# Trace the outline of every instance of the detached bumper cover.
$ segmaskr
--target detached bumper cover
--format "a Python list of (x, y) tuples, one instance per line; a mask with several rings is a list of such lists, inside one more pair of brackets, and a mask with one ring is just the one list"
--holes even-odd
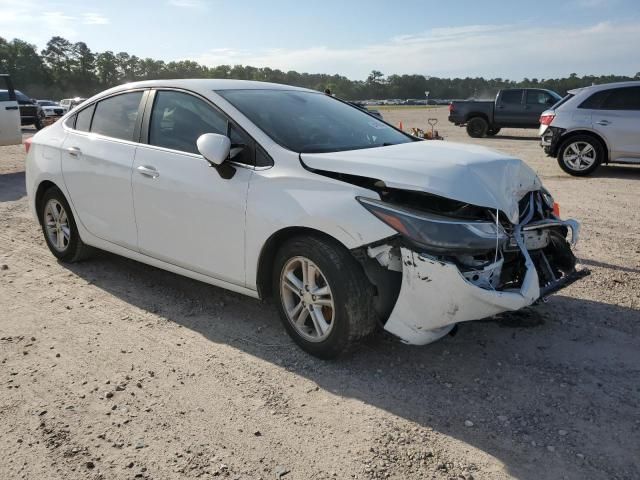
[(506, 311), (520, 309), (535, 302), (540, 296), (537, 273), (532, 264), (528, 269), (521, 289), (517, 291), (493, 291), (478, 287), (466, 280), (456, 265), (435, 260), (405, 248), (401, 248), (403, 275), (402, 286), (397, 302), (384, 328), (404, 341), (411, 344), (422, 345), (433, 342), (445, 334), (458, 322), (482, 319)]
[[(483, 319), (507, 311), (515, 311), (530, 305), (537, 301), (541, 296), (563, 287), (572, 282), (568, 278), (549, 288), (541, 289), (537, 270), (528, 252), (520, 240), (518, 244), (525, 260), (526, 273), (519, 290), (495, 290), (478, 286), (467, 280), (455, 264), (438, 260), (405, 247), (401, 248), (402, 272), (403, 277), (400, 292), (394, 308), (384, 328), (408, 344), (422, 345), (433, 342), (445, 335), (459, 322)], [(576, 221), (561, 222), (572, 229), (572, 243), (577, 241), (579, 225)]]

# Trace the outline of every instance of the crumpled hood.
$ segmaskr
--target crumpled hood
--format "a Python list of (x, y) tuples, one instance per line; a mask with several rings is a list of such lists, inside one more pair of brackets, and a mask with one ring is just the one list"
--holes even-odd
[(418, 141), (410, 143), (376, 148), (329, 153), (301, 154), (301, 160), (311, 169), (362, 176), (381, 180), (390, 188), (420, 191), (479, 206), (502, 210), (513, 224), (517, 224), (519, 219), (518, 202), (527, 192), (537, 190), (542, 186), (535, 172), (521, 160), (479, 146), (439, 141)]

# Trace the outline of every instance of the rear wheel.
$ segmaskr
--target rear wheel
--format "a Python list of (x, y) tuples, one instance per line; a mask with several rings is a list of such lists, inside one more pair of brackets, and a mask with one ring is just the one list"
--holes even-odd
[(475, 138), (479, 138), (483, 137), (487, 134), (489, 127), (488, 122), (484, 118), (480, 117), (475, 117), (468, 120), (466, 128), (467, 132), (469, 136)]
[(494, 136), (498, 134), (500, 132), (501, 128), (498, 127), (488, 128), (486, 135), (489, 136)]
[(324, 359), (335, 358), (375, 330), (377, 322), (372, 305), (373, 293), (361, 267), (349, 252), (336, 242), (313, 236), (305, 236), (289, 240), (281, 248), (276, 256), (273, 272), (273, 290), (281, 319), (288, 333), (301, 348), (311, 354)]
[(90, 256), (92, 249), (83, 243), (81, 239), (72, 213), (70, 207), (61, 191), (56, 187), (51, 187), (44, 193), (40, 207), (40, 221), (46, 242), (51, 252), (60, 260), (66, 262), (74, 262), (82, 260)]
[(604, 159), (605, 150), (600, 141), (589, 135), (577, 135), (564, 141), (560, 146), (558, 153), (558, 161), (559, 165), (565, 172), (575, 176), (586, 176), (593, 172), (601, 164)]

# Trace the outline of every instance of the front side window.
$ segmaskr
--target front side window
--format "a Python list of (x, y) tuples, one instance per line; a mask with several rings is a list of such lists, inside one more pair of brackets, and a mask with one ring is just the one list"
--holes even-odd
[[(138, 118), (139, 107), (143, 92), (139, 91), (122, 94), (111, 97), (101, 101), (96, 104), (95, 111), (91, 125), (91, 132), (119, 139), (133, 141), (136, 122)], [(79, 116), (76, 125), (80, 119)]]
[(552, 105), (558, 102), (561, 98), (558, 96), (554, 96), (548, 92), (541, 90), (528, 90), (527, 93), (527, 99), (526, 101), (527, 105)]
[(508, 91), (503, 91), (501, 96), (500, 103), (505, 104), (512, 105), (521, 104), (522, 100), (522, 90), (506, 90)]
[(196, 143), (198, 138), (205, 133), (227, 134), (227, 121), (224, 116), (201, 99), (186, 93), (175, 91), (157, 91), (150, 121), (149, 134), (149, 144), (180, 151), (197, 154), (198, 150)]
[(313, 153), (343, 151), (370, 148), (411, 142), (413, 139), (361, 110), (324, 94), (306, 91), (270, 89), (253, 89), (247, 90), (236, 89), (216, 91), (241, 112), (274, 141), (285, 148), (298, 153)]

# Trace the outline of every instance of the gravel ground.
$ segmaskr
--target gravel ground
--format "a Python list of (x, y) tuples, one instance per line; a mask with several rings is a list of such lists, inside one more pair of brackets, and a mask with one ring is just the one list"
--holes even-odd
[[(563, 215), (583, 220), (583, 235), (576, 252), (593, 274), (550, 298), (548, 302), (513, 315), (460, 325), (457, 335), (424, 347), (406, 346), (381, 334), (349, 357), (327, 364), (299, 351), (284, 333), (273, 306), (105, 253), (88, 262), (63, 266), (47, 251), (40, 230), (28, 212), (24, 186), (24, 148), (0, 147), (0, 479), (78, 479), (173, 478), (292, 479), (632, 479), (640, 478), (640, 189), (640, 167), (605, 167), (588, 179), (570, 178), (543, 154), (532, 131), (505, 130), (496, 138), (473, 141), (521, 157), (537, 171), (561, 205)], [(439, 118), (438, 130), (450, 141), (471, 142), (463, 130), (446, 123), (446, 109), (414, 109), (383, 111), (389, 122), (425, 128), (427, 117)]]

